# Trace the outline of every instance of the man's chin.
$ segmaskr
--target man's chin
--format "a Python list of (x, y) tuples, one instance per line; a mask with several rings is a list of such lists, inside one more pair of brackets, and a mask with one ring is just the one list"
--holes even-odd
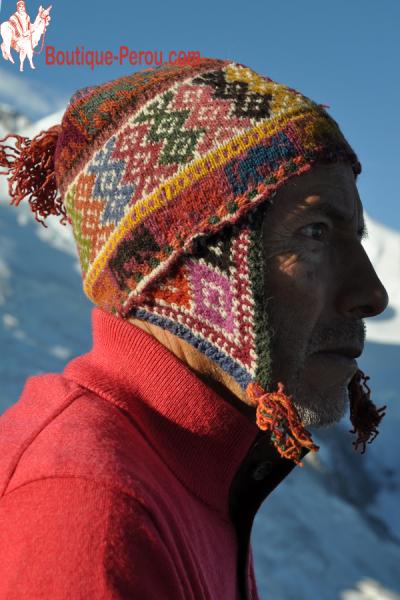
[(337, 423), (345, 416), (349, 402), (348, 387), (343, 385), (339, 388), (331, 389), (327, 392), (323, 393), (315, 390), (311, 390), (307, 393), (298, 393), (293, 396), (293, 403), (305, 428), (310, 427), (328, 427)]

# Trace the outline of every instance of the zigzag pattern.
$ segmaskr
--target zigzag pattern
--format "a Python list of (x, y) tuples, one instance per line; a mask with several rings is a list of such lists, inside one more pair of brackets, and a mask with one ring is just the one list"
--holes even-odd
[(152, 123), (148, 135), (149, 142), (164, 142), (159, 157), (160, 164), (181, 164), (190, 161), (193, 157), (197, 142), (204, 131), (202, 130), (188, 129), (185, 123), (190, 113), (190, 109), (182, 110), (171, 110), (171, 102), (174, 95), (172, 91), (168, 91), (148, 106), (135, 118), (134, 122), (139, 123)]
[(117, 137), (113, 136), (105, 145), (104, 147), (95, 154), (86, 172), (95, 175), (94, 183), (92, 193), (94, 200), (103, 200), (104, 208), (102, 215), (101, 224), (105, 225), (111, 222), (120, 222), (125, 212), (125, 208), (131, 199), (134, 188), (133, 184), (125, 185), (121, 185), (125, 170), (125, 161), (121, 160), (115, 160), (113, 153)]
[(82, 95), (79, 90), (72, 98), (63, 119), (63, 127), (59, 140), (57, 151), (56, 174), (58, 185), (63, 194), (76, 175), (84, 166), (87, 159), (85, 151), (88, 145), (98, 147), (103, 143), (106, 132), (114, 130), (121, 125), (121, 119), (130, 117), (132, 113), (136, 113), (147, 99), (149, 94), (155, 96), (170, 88), (171, 84), (191, 75), (229, 63), (219, 59), (202, 58), (193, 65), (189, 63), (182, 65), (164, 65), (155, 69), (144, 70), (106, 83), (101, 85), (85, 88)]
[[(159, 101), (149, 105), (134, 119), (128, 122), (117, 137), (112, 156), (115, 159), (125, 160), (124, 175), (120, 183), (133, 183), (135, 188), (131, 198), (132, 203), (149, 194), (163, 182), (178, 171), (180, 165), (196, 154), (200, 154), (215, 147), (232, 136), (232, 131), (241, 132), (252, 126), (249, 118), (240, 119), (229, 116), (233, 109), (232, 102), (227, 100), (211, 101), (211, 90), (194, 85), (188, 82), (179, 87), (176, 93), (165, 94)], [(104, 156), (104, 161), (108, 162), (108, 156)], [(176, 133), (183, 129), (181, 136)]]
[(196, 152), (202, 154), (231, 138), (233, 133), (239, 133), (248, 129), (252, 126), (252, 122), (250, 118), (238, 118), (233, 115), (233, 107), (231, 99), (223, 99), (213, 98), (213, 89), (207, 86), (194, 85), (193, 80), (182, 84), (177, 90), (171, 103), (171, 108), (180, 110), (184, 109), (190, 111), (185, 123), (185, 127), (199, 129), (205, 132), (199, 140), (196, 148)]
[(113, 223), (109, 223), (103, 227), (99, 227), (98, 224), (103, 222), (104, 203), (102, 199), (96, 199), (93, 195), (93, 191), (95, 184), (95, 174), (90, 174), (82, 173), (77, 180), (74, 205), (76, 210), (80, 211), (82, 216), (80, 228), (81, 243), (85, 250), (84, 254), (86, 269), (87, 267), (87, 262), (92, 260), (92, 256), (96, 255), (109, 237), (114, 228)]
[(113, 156), (125, 162), (125, 171), (122, 179), (122, 183), (134, 183), (135, 189), (131, 199), (131, 205), (142, 197), (149, 194), (160, 185), (160, 183), (173, 175), (177, 170), (177, 164), (172, 164), (168, 165), (159, 163), (159, 156), (162, 150), (163, 145), (162, 141), (149, 143), (148, 138), (148, 133), (151, 126), (147, 123), (139, 124), (129, 122), (121, 132), (117, 139)]
[(193, 83), (202, 84), (214, 87), (214, 94), (215, 98), (227, 99), (233, 101), (234, 107), (234, 114), (238, 117), (250, 117), (258, 120), (261, 119), (269, 118), (270, 114), (270, 108), (271, 94), (259, 93), (250, 91), (248, 83), (243, 81), (227, 81), (225, 74), (221, 69), (215, 71), (206, 73), (193, 79)]

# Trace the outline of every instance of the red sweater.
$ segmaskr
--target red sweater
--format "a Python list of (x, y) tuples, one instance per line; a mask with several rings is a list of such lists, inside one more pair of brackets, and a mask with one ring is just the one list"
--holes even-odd
[[(217, 394), (159, 342), (139, 328), (95, 307), (92, 312), (93, 350), (69, 362), (62, 374), (52, 373), (28, 378), (19, 401), (0, 416), (0, 598), (6, 600), (128, 599), (153, 600), (258, 600), (253, 567), (250, 535), (253, 519), (261, 502), (294, 466), (294, 462), (279, 458), (270, 444), (262, 450), (266, 437), (249, 420)], [(265, 449), (271, 454), (266, 464)]]

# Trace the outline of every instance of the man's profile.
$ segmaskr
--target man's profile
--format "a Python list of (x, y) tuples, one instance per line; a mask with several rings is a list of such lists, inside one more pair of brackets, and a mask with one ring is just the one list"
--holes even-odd
[[(364, 350), (365, 319), (384, 312), (388, 297), (361, 243), (366, 228), (356, 182), (362, 166), (337, 125), (323, 107), (294, 90), (233, 61), (204, 58), (190, 64), (165, 66), (78, 91), (72, 98), (61, 123), (30, 140), (16, 136), (16, 145), (0, 144), (0, 165), (9, 177), (9, 191), (15, 205), (27, 197), (38, 220), (54, 213), (72, 226), (81, 264), (84, 293), (92, 300), (93, 350), (68, 362), (63, 372), (30, 377), (18, 402), (0, 418), (0, 539), (8, 539), (0, 569), (0, 596), (65, 598), (77, 596), (99, 598), (258, 599), (250, 538), (254, 517), (265, 499), (316, 446), (307, 427), (328, 427), (340, 421), (349, 405), (356, 449), (362, 449), (376, 436), (385, 407), (377, 409), (356, 360)], [(31, 565), (28, 578), (20, 576), (27, 560)]]

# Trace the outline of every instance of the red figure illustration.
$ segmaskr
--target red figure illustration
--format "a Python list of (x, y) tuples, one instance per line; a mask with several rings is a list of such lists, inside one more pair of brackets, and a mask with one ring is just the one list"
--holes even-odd
[(44, 38), (47, 26), (51, 19), (49, 15), (52, 5), (45, 9), (40, 5), (35, 21), (31, 23), (30, 17), (26, 10), (25, 1), (19, 0), (16, 4), (16, 12), (12, 14), (8, 21), (1, 23), (0, 28), (0, 34), (3, 41), (0, 47), (4, 59), (15, 63), (11, 53), (11, 48), (19, 53), (20, 61), (20, 71), (23, 71), (23, 65), (26, 57), (28, 58), (31, 68), (35, 69), (33, 62), (33, 53), (38, 54), (41, 52), (34, 52), (34, 48), (36, 47), (43, 35), (42, 48), (43, 50)]

